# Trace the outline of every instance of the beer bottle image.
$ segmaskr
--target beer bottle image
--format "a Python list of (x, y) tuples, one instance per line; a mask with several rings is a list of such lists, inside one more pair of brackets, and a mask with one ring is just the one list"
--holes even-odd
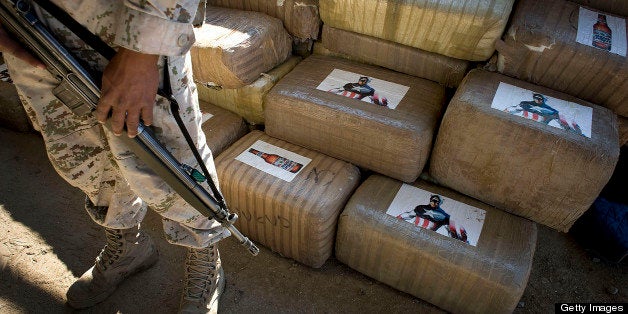
[(275, 154), (270, 154), (256, 150), (250, 147), (249, 152), (263, 159), (268, 163), (275, 166), (290, 172), (295, 173), (301, 169), (303, 165), (299, 163), (280, 156)]
[(593, 33), (592, 46), (609, 51), (611, 50), (612, 32), (607, 23), (606, 19), (606, 15), (602, 14), (598, 14), (598, 20), (593, 26)]

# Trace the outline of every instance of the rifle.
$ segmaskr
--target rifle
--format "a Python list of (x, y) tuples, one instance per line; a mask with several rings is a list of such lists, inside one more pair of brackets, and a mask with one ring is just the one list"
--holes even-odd
[[(0, 0), (0, 22), (38, 57), (45, 63), (49, 72), (59, 80), (59, 84), (53, 91), (56, 97), (76, 114), (81, 115), (90, 114), (96, 108), (101, 91), (90, 74), (46, 28), (32, 11), (29, 3), (23, 0)], [(232, 224), (237, 220), (237, 213), (230, 213), (222, 197), (210, 178), (204, 177), (196, 170), (187, 165), (181, 163), (157, 140), (149, 128), (140, 121), (137, 137), (131, 138), (124, 136), (119, 136), (130, 149), (189, 204), (206, 217), (215, 219), (233, 235), (252, 254), (256, 256), (259, 252), (259, 248)], [(213, 196), (198, 183), (206, 179), (213, 192)], [(110, 128), (109, 124), (104, 126)]]

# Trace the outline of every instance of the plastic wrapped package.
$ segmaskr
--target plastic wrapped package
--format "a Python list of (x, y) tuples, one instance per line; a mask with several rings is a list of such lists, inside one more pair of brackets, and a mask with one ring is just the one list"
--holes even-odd
[(206, 137), (206, 141), (214, 156), (218, 155), (228, 147), (245, 135), (248, 131), (248, 128), (243, 118), (225, 109), (200, 101), (200, 108), (203, 115), (203, 120), (201, 127)]
[(259, 78), (261, 74), (284, 62), (291, 54), (292, 47), (290, 35), (284, 29), (281, 21), (262, 13), (215, 7), (207, 7), (205, 22), (201, 28), (195, 28), (196, 41), (191, 49), (191, 55), (195, 80), (201, 83), (209, 83), (226, 88), (238, 88), (252, 83)]
[(403, 73), (431, 80), (449, 87), (457, 87), (464, 77), (469, 66), (469, 61), (456, 59), (378, 38), (338, 29), (324, 25), (320, 43), (315, 43), (315, 53), (342, 57), (365, 63), (377, 65)]
[(431, 157), (429, 173), (438, 183), (509, 212), (532, 220), (566, 233), (573, 223), (589, 208), (611, 176), (619, 155), (617, 116), (607, 109), (559, 92), (499, 74), (480, 70), (472, 70), (460, 86), (448, 106), (442, 120)]
[(489, 59), (495, 50), (494, 42), (501, 37), (513, 6), (514, 0), (475, 0), (453, 1), (425, 0), (320, 0), (319, 8), (322, 21), (326, 25), (387, 40), (455, 58), (473, 61), (483, 61)]
[(318, 0), (285, 0), (281, 1), (271, 0), (209, 0), (208, 4), (216, 6), (231, 8), (235, 9), (261, 12), (273, 17), (275, 17), (283, 21), (284, 26), (291, 35), (302, 40), (317, 40), (320, 26), (320, 19), (318, 11)]
[[(534, 222), (505, 212), (445, 188), (419, 181), (409, 185), (383, 176), (372, 175), (355, 192), (340, 215), (335, 253), (338, 260), (352, 268), (392, 287), (424, 300), (452, 313), (512, 313), (525, 290), (532, 266), (537, 237), (537, 226)], [(404, 214), (397, 214), (407, 209), (411, 212), (430, 211), (425, 204), (433, 197), (443, 202), (438, 206), (450, 215), (448, 224), (443, 224), (437, 229), (422, 223), (430, 217), (438, 217), (437, 213), (430, 215), (418, 214), (419, 218), (406, 221)]]
[(265, 131), (271, 136), (318, 151), (333, 157), (350, 162), (358, 166), (407, 182), (416, 181), (428, 158), (445, 99), (445, 88), (435, 82), (340, 58), (317, 55), (312, 55), (301, 62), (277, 83), (268, 94), (265, 101)]
[(264, 124), (264, 103), (266, 95), (273, 86), (285, 75), (289, 72), (301, 61), (301, 57), (293, 56), (280, 65), (269, 71), (263, 74), (255, 81), (251, 84), (238, 88), (233, 89), (209, 87), (198, 83), (199, 99), (228, 110), (241, 116), (250, 124)]
[[(559, 0), (549, 2), (538, 0), (521, 0), (513, 13), (511, 24), (502, 42), (498, 42), (498, 72), (560, 91), (611, 109), (618, 114), (628, 118), (628, 64), (626, 60), (626, 33), (628, 29), (625, 19), (581, 7), (571, 2)], [(600, 30), (601, 24), (606, 24), (608, 32)]]
[(216, 165), (222, 191), (231, 210), (239, 215), (235, 225), (238, 229), (254, 241), (286, 257), (291, 258), (311, 267), (318, 268), (332, 255), (338, 217), (351, 194), (359, 183), (360, 175), (359, 170), (353, 165), (284, 141), (272, 138), (260, 131), (252, 131), (216, 158)]

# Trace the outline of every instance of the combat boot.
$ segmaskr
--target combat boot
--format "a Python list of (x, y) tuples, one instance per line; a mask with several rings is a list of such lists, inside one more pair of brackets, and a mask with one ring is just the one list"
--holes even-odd
[(180, 308), (179, 312), (188, 314), (195, 313), (217, 313), (219, 300), (225, 286), (225, 279), (217, 246), (213, 245), (207, 248), (199, 249), (189, 248), (185, 265), (185, 280), (183, 292), (181, 299)]
[(158, 254), (155, 245), (149, 236), (141, 232), (137, 228), (127, 229), (111, 229), (105, 228), (106, 238), (106, 244), (96, 259), (94, 266), (87, 271), (75, 282), (71, 286), (67, 292), (67, 301), (70, 306), (77, 309), (87, 308), (105, 300), (117, 287), (124, 279), (136, 273), (149, 268), (157, 262)]

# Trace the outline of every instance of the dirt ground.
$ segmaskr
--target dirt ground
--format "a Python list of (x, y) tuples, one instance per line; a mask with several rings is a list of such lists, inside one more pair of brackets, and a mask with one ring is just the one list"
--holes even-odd
[[(36, 133), (17, 133), (0, 127), (0, 259), (0, 313), (59, 313), (74, 312), (65, 303), (64, 297), (66, 288), (92, 264), (104, 241), (104, 234), (88, 217), (82, 208), (83, 196), (79, 190), (69, 186), (56, 175), (45, 155), (41, 138)], [(219, 243), (227, 279), (227, 286), (219, 308), (226, 313), (275, 313), (279, 312), (332, 313), (419, 313), (442, 312), (439, 308), (360, 274), (332, 258), (321, 269), (312, 269), (280, 256), (262, 247), (259, 256), (253, 257), (229, 238)], [(539, 236), (530, 279), (515, 313), (553, 313), (555, 302), (628, 302), (628, 262), (609, 264), (589, 254), (579, 246), (569, 234), (560, 233), (539, 225)], [(156, 266), (129, 279), (106, 301), (84, 312), (89, 313), (175, 313), (178, 307), (184, 248), (167, 245), (161, 234), (161, 224), (157, 214), (149, 213), (142, 227), (156, 239), (160, 252), (160, 259)]]

